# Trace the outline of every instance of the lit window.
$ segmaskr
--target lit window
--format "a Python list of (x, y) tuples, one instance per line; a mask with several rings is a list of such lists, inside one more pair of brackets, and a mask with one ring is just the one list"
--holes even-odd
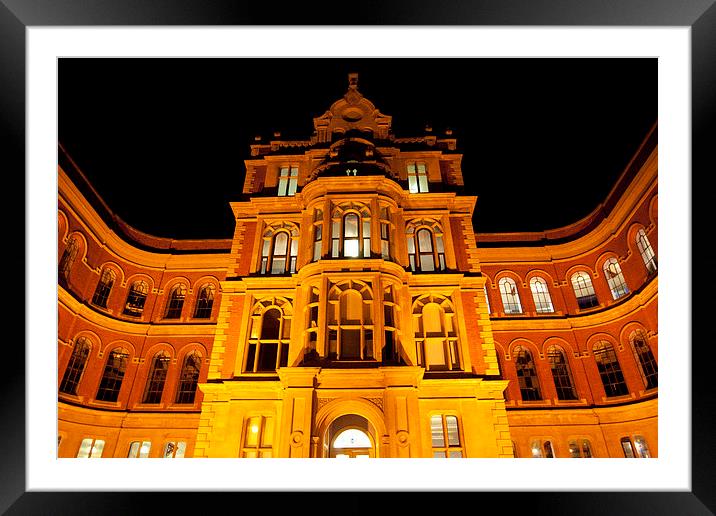
[(268, 298), (256, 303), (252, 314), (245, 368), (245, 372), (271, 372), (288, 365), (288, 356), (291, 328), (291, 305), (286, 300), (279, 298)]
[(131, 442), (127, 458), (145, 458), (149, 457), (151, 446), (151, 441), (135, 441)]
[(577, 395), (573, 383), (567, 360), (563, 351), (558, 346), (549, 346), (547, 353), (547, 357), (552, 373), (557, 394), (559, 400), (577, 400)]
[(599, 305), (590, 276), (585, 272), (581, 271), (572, 275), (571, 281), (576, 298), (580, 309), (585, 309)]
[(319, 289), (315, 287), (311, 287), (310, 297), (306, 306), (306, 310), (308, 314), (309, 323), (306, 329), (307, 339), (306, 349), (305, 353), (306, 359), (316, 359), (318, 356), (316, 348), (317, 344), (319, 323), (318, 321), (319, 303)]
[(241, 451), (241, 458), (271, 458), (273, 454), (272, 443), (273, 445), (274, 421), (274, 417), (258, 416), (254, 416), (247, 419), (244, 426), (243, 439), (243, 445)]
[(508, 277), (502, 277), (498, 283), (502, 299), (504, 310), (506, 314), (522, 314), (522, 309), (518, 291), (514, 280)]
[(215, 286), (209, 283), (201, 287), (198, 294), (196, 304), (194, 316), (196, 318), (210, 318), (212, 313), (215, 291)]
[(85, 438), (81, 443), (77, 456), (77, 458), (100, 458), (105, 444), (104, 440), (88, 438)]
[(182, 458), (185, 456), (186, 446), (186, 441), (174, 441), (165, 443), (162, 458)]
[(381, 253), (381, 258), (385, 260), (390, 260), (390, 234), (391, 228), (389, 208), (384, 206), (380, 208), (380, 231)]
[(186, 286), (183, 284), (178, 284), (170, 291), (169, 300), (167, 304), (167, 309), (165, 317), (167, 319), (177, 319), (181, 317), (184, 302), (186, 295)]
[(58, 269), (58, 274), (59, 280), (66, 282), (68, 279), (70, 271), (78, 252), (79, 248), (78, 239), (72, 236), (67, 239), (67, 243), (59, 262)]
[(530, 353), (525, 347), (517, 346), (513, 351), (521, 395), (523, 400), (528, 401), (542, 400), (540, 391), (539, 380), (537, 375), (535, 366)]
[(575, 439), (569, 441), (569, 450), (571, 458), (591, 458), (593, 457), (590, 443), (588, 439)]
[(629, 290), (627, 286), (619, 264), (617, 259), (612, 257), (607, 260), (604, 264), (604, 272), (614, 300), (618, 299), (628, 294)]
[(161, 402), (163, 390), (167, 375), (170, 359), (168, 355), (163, 352), (159, 352), (153, 357), (143, 399), (143, 403), (150, 404), (157, 404)]
[(540, 277), (533, 277), (530, 281), (530, 286), (537, 313), (550, 313), (554, 312), (550, 294), (546, 281)]
[(91, 350), (90, 341), (84, 337), (79, 337), (76, 341), (74, 345), (73, 351), (64, 374), (60, 387), (60, 392), (73, 395), (77, 395), (77, 388), (83, 373)]
[(429, 220), (417, 220), (409, 223), (406, 228), (408, 256), (410, 269), (415, 272), (432, 272), (446, 269), (445, 253), (442, 228), (437, 222)]
[(549, 440), (543, 442), (537, 439), (531, 442), (531, 450), (533, 458), (554, 458), (555, 456), (552, 444)]
[(124, 315), (135, 317), (139, 317), (142, 315), (148, 292), (148, 286), (146, 282), (140, 280), (133, 283), (130, 288), (123, 312)]
[(260, 274), (283, 274), (296, 272), (298, 247), (299, 241), (299, 232), (297, 226), (285, 223), (277, 226), (273, 225), (267, 228), (263, 235), (263, 243), (260, 270)]
[(646, 389), (652, 389), (658, 387), (658, 370), (656, 361), (647, 343), (647, 335), (642, 331), (635, 331), (630, 336), (630, 340)]
[(96, 398), (98, 401), (116, 402), (118, 398), (126, 368), (129, 353), (125, 350), (120, 348), (116, 348), (109, 353)]
[(105, 268), (102, 273), (99, 281), (97, 285), (93, 296), (92, 303), (97, 306), (104, 308), (107, 308), (107, 301), (115, 280), (116, 278), (116, 273), (111, 269)]
[(412, 193), (421, 193), (428, 192), (428, 178), (425, 163), (417, 162), (419, 163), (409, 163), (407, 166), (407, 171), (409, 190)]
[(431, 426), (432, 448), (433, 458), (462, 458), (463, 454), (457, 417), (453, 415), (433, 415), (430, 420)]
[(642, 228), (637, 232), (636, 239), (637, 246), (640, 252), (641, 256), (649, 274), (654, 274), (657, 270), (657, 262), (654, 252), (644, 229)]
[(615, 352), (611, 344), (605, 341), (600, 341), (594, 345), (592, 350), (600, 375), (604, 388), (607, 397), (627, 395), (628, 391), (622, 371)]
[(651, 458), (651, 455), (648, 446), (644, 437), (639, 435), (634, 435), (633, 440), (628, 437), (624, 437), (620, 439), (625, 458)]
[(371, 253), (371, 231), (370, 210), (356, 203), (337, 208), (333, 213), (331, 235), (331, 257), (336, 258), (342, 257), (355, 258), (361, 257), (370, 259)]
[(329, 292), (326, 318), (328, 327), (328, 358), (335, 360), (373, 360), (375, 356), (373, 345), (373, 298), (370, 286), (360, 281), (347, 281), (333, 286)]
[(313, 261), (317, 261), (322, 258), (323, 230), (323, 211), (319, 209), (316, 209), (314, 215), (313, 229), (314, 231)]
[(177, 391), (176, 400), (176, 404), (192, 404), (194, 401), (200, 373), (202, 360), (200, 355), (195, 351), (193, 351), (185, 357), (180, 374)]
[(461, 362), (459, 350), (459, 343), (455, 313), (451, 303), (447, 298), (435, 295), (428, 295), (420, 298), (413, 304), (413, 311), (416, 351), (419, 365), (430, 371), (435, 370), (461, 370)]
[(398, 340), (399, 305), (395, 301), (393, 291), (394, 287), (389, 286), (384, 289), (383, 304), (384, 345), (382, 352), (382, 361), (385, 363), (396, 363), (399, 361)]
[(294, 196), (297, 190), (298, 170), (298, 166), (282, 166), (280, 170), (278, 189), (278, 196)]

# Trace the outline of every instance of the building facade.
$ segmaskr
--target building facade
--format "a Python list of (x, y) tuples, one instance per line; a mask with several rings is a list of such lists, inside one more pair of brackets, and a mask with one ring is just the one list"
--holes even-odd
[(58, 172), (58, 457), (296, 457), (300, 458), (433, 457), (654, 457), (658, 456), (657, 197), (656, 125), (648, 135), (603, 204), (587, 217), (571, 225), (544, 233), (475, 234), (472, 223), (477, 198), (464, 193), (460, 154), (452, 134), (403, 138), (393, 135), (391, 121), (358, 91), (356, 74), (350, 74), (348, 91), (314, 122), (315, 133), (307, 140), (256, 141), (247, 160), (242, 199), (230, 204), (236, 221), (233, 239), (176, 241), (144, 234), (115, 216), (60, 145)]

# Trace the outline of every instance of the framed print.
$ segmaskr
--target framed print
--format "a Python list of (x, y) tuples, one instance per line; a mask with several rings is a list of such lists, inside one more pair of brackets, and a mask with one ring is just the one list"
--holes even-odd
[(384, 5), (344, 18), (313, 7), (295, 19), (293, 9), (258, 15), (220, 4), (169, 9), (154, 3), (138, 10), (97, 2), (91, 10), (72, 2), (25, 5), (5, 0), (2, 7), (8, 170), (26, 169), (26, 349), (24, 364), (7, 368), (2, 505), (10, 513), (44, 512), (95, 513), (137, 510), (157, 490), (169, 510), (202, 511), (210, 497), (226, 490), (254, 503), (310, 504), (311, 497), (332, 491), (355, 508), (372, 510), (371, 493), (400, 490), (422, 507), (441, 508), (446, 496), (466, 492), (528, 505), (539, 512), (711, 513), (707, 358), (692, 341), (692, 315), (705, 305), (691, 302), (690, 272), (707, 268), (691, 250), (690, 234), (709, 217), (691, 191), (692, 172), (713, 162), (707, 146), (714, 104), (714, 6), (694, 1), (675, 13), (668, 5), (626, 6), (618, 13), (549, 4), (536, 11), (524, 5), (502, 12), (478, 1), (429, 15), (418, 2), (406, 15)]

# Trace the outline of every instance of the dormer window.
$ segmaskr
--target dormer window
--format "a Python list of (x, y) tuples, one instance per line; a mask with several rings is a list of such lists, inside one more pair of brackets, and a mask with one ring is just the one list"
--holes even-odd
[(278, 188), (278, 196), (294, 196), (297, 190), (298, 170), (298, 166), (282, 166), (280, 170)]
[(414, 193), (421, 193), (428, 192), (428, 178), (425, 163), (418, 162), (414, 163), (409, 163), (407, 167), (409, 192)]

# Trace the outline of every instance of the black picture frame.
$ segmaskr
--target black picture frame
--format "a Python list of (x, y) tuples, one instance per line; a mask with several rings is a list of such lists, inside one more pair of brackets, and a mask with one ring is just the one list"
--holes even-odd
[[(12, 178), (17, 182), (14, 191), (25, 193), (25, 30), (37, 26), (187, 25), (438, 25), (565, 26), (678, 26), (691, 28), (692, 118), (692, 235), (706, 235), (709, 218), (707, 195), (711, 194), (703, 180), (716, 169), (713, 147), (716, 98), (716, 7), (713, 0), (668, 1), (621, 0), (618, 4), (594, 0), (466, 0), (443, 4), (423, 0), (401, 1), (366, 1), (344, 13), (337, 10), (337, 2), (298, 2), (279, 7), (272, 3), (251, 3), (228, 0), (0, 0), (0, 123), (3, 139), (3, 158), (6, 186)], [(455, 504), (468, 510), (522, 510), (552, 514), (713, 514), (716, 509), (716, 493), (714, 489), (713, 400), (711, 393), (709, 360), (692, 360), (692, 490), (688, 492), (639, 491), (635, 492), (529, 492), (529, 486), (522, 492), (471, 493)], [(25, 355), (15, 350), (1, 377), (3, 387), (0, 405), (0, 509), (8, 514), (121, 514), (146, 510), (156, 493), (96, 492), (25, 492)], [(173, 493), (162, 495), (162, 512), (197, 513), (218, 510), (227, 498), (243, 500), (236, 510), (261, 502), (260, 493)], [(21, 207), (7, 200), (5, 241), (16, 241), (8, 267), (25, 268), (25, 225), (11, 224)], [(293, 511), (314, 510), (325, 502), (335, 511), (337, 499), (330, 502), (314, 493), (296, 492), (279, 500)], [(377, 494), (355, 493), (341, 493), (341, 512), (355, 513), (375, 510)], [(437, 493), (411, 493), (400, 500), (420, 508), (420, 513), (447, 508), (445, 495)], [(712, 254), (691, 251), (693, 271), (713, 269)], [(5, 274), (7, 292), (25, 292), (18, 274)], [(692, 298), (692, 323), (706, 319), (706, 305)], [(709, 341), (692, 338), (691, 356), (696, 358)], [(688, 343), (664, 342), (668, 346), (674, 345), (688, 351)], [(276, 511), (276, 497), (271, 497), (272, 512)], [(21, 326), (17, 323), (6, 323), (6, 328)], [(6, 346), (16, 339), (7, 338)]]

